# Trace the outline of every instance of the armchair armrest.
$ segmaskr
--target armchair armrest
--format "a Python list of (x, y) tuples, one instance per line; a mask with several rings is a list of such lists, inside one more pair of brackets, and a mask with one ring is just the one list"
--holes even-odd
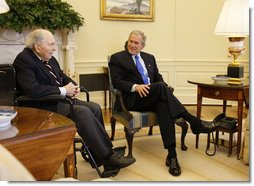
[(53, 95), (49, 95), (38, 98), (33, 98), (26, 96), (21, 96), (17, 97), (17, 101), (20, 102), (29, 102), (33, 101), (31, 102), (36, 101), (57, 101), (64, 100), (67, 98), (64, 96), (56, 94), (51, 94)]
[[(64, 96), (57, 94), (52, 94), (50, 95), (45, 96), (38, 98), (33, 98), (26, 96), (20, 96), (16, 98), (16, 101), (19, 102), (44, 102), (61, 101), (66, 101), (70, 104), (71, 118), (74, 118), (73, 108), (73, 104), (75, 104), (72, 100), (72, 99), (65, 96)], [(88, 103), (90, 99), (89, 95), (89, 93), (84, 87), (80, 87), (80, 91), (85, 93), (86, 95), (87, 101)]]
[(173, 93), (174, 92), (174, 88), (170, 86), (168, 86), (169, 90)]
[(86, 94), (87, 102), (91, 101), (90, 100), (89, 94), (88, 90), (81, 86), (80, 87), (80, 91), (85, 93)]
[[(120, 107), (121, 111), (112, 110), (114, 111), (112, 111), (113, 113), (121, 115), (127, 119), (128, 121), (132, 119), (133, 118), (132, 114), (128, 111), (123, 100), (123, 96), (121, 91), (117, 89), (114, 89), (111, 85), (110, 87), (110, 92), (111, 92), (114, 97), (115, 95), (115, 100), (118, 99), (119, 99), (120, 103)], [(168, 86), (169, 90), (172, 92), (174, 92), (174, 88), (170, 86)]]
[[(25, 102), (42, 101), (56, 101), (67, 100), (72, 103), (70, 98), (67, 97), (62, 95), (56, 94), (52, 94), (50, 95), (45, 96), (38, 98), (33, 98), (26, 96), (23, 95), (16, 98), (18, 99), (15, 99), (19, 102)], [(90, 100), (89, 93), (84, 87), (80, 87), (80, 91), (83, 92), (85, 92), (87, 99), (88, 102)]]
[(114, 97), (115, 95), (115, 100), (118, 99), (119, 99), (120, 102), (121, 112), (119, 112), (115, 110), (111, 111), (114, 112), (121, 115), (127, 119), (128, 121), (132, 119), (133, 118), (132, 114), (128, 111), (124, 103), (122, 93), (120, 90), (116, 89), (110, 89), (110, 90), (113, 95)]
[[(16, 98), (16, 101), (19, 102), (38, 102), (38, 101), (42, 102), (46, 102), (61, 101), (67, 101), (70, 105), (70, 109), (71, 113), (73, 114), (73, 103), (71, 99), (65, 96), (64, 96), (57, 94), (53, 94), (45, 96), (38, 98), (33, 98), (26, 96), (20, 96)], [(72, 115), (72, 119), (73, 118), (75, 117)]]

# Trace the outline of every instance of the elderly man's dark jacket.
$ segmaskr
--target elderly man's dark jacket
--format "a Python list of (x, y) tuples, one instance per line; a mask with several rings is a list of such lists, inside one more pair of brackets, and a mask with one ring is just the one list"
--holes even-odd
[[(18, 54), (14, 61), (13, 65), (16, 71), (16, 78), (18, 95), (24, 95), (28, 96), (32, 98), (37, 98), (48, 95), (53, 94), (60, 94), (59, 86), (63, 86), (71, 82), (76, 83), (70, 78), (61, 70), (57, 61), (53, 56), (49, 61), (49, 63), (57, 77), (57, 79), (60, 83), (60, 85), (57, 84), (54, 78), (49, 71), (45, 65), (35, 54), (32, 50), (28, 48), (24, 48), (24, 50)], [(29, 106), (39, 108), (46, 108), (47, 110), (51, 110), (55, 111), (57, 102), (46, 103), (44, 102), (29, 102), (23, 106)]]

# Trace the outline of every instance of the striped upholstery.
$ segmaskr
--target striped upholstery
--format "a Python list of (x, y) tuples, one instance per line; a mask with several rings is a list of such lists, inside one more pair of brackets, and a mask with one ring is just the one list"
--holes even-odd
[(133, 117), (128, 123), (128, 128), (140, 128), (145, 127), (152, 126), (157, 124), (157, 118), (155, 113), (153, 112), (138, 112), (132, 111), (130, 112), (133, 116)]
[(114, 105), (112, 109), (112, 114), (115, 119), (122, 123), (125, 127), (129, 129), (133, 129), (145, 127), (153, 126), (158, 124), (157, 119), (157, 117), (155, 113), (153, 112), (145, 112), (129, 111), (133, 118), (129, 119), (128, 118), (124, 112), (118, 112), (114, 110)]
[[(114, 117), (116, 117), (118, 121), (120, 121), (126, 128), (131, 129), (141, 128), (146, 127), (158, 125), (157, 117), (155, 113), (153, 112), (142, 112), (130, 111), (133, 117), (132, 119), (128, 121), (124, 115), (120, 112), (114, 112)], [(181, 118), (180, 118), (175, 121), (176, 123), (185, 122), (185, 120)]]

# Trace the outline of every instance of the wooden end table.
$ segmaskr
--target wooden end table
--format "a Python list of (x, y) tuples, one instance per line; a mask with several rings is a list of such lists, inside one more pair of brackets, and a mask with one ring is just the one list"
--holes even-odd
[[(214, 99), (223, 100), (223, 113), (227, 114), (226, 113), (226, 110), (227, 100), (232, 101), (237, 101), (238, 103), (238, 117), (237, 138), (237, 158), (239, 158), (239, 155), (241, 147), (242, 122), (243, 116), (243, 102), (245, 101), (247, 107), (248, 109), (249, 103), (249, 83), (247, 79), (243, 84), (238, 85), (218, 84), (214, 84), (213, 80), (203, 81), (196, 81), (188, 80), (188, 84), (189, 83), (196, 85), (197, 85), (197, 117), (201, 118), (201, 114), (202, 98), (204, 97)], [(199, 135), (196, 135), (196, 148), (198, 148)]]
[(14, 119), (11, 127), (5, 131), (1, 131), (0, 139), (0, 143), (7, 149), (29, 170), (36, 180), (51, 180), (64, 161), (65, 177), (76, 177), (75, 168), (73, 143), (76, 132), (76, 128), (74, 122), (66, 117), (56, 113), (33, 108), (21, 107), (0, 106), (0, 109), (9, 109), (18, 111), (16, 118)]

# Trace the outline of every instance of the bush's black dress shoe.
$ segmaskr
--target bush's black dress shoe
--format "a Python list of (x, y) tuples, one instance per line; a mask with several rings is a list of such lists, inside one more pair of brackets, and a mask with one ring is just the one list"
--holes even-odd
[(120, 169), (128, 166), (134, 163), (135, 161), (136, 160), (132, 157), (124, 157), (124, 156), (119, 154), (118, 152), (113, 150), (113, 154), (107, 159), (104, 162), (104, 166), (106, 166), (108, 168), (115, 168)]
[(181, 168), (178, 162), (177, 158), (171, 158), (171, 159), (167, 157), (166, 162), (166, 166), (170, 167), (169, 168), (169, 173), (174, 176), (179, 176), (181, 173)]
[(194, 135), (195, 134), (206, 133), (210, 133), (214, 131), (219, 127), (220, 123), (218, 122), (217, 122), (201, 121), (201, 126), (197, 128), (191, 128)]

